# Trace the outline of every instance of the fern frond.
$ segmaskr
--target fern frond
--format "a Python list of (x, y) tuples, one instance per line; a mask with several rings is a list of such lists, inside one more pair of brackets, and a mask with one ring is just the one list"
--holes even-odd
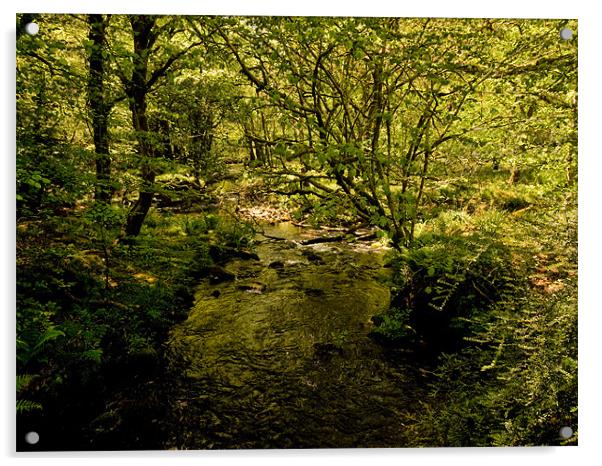
[(28, 412), (35, 410), (41, 410), (43, 406), (39, 403), (29, 400), (17, 400), (16, 404), (16, 408), (17, 414)]
[(29, 374), (22, 374), (16, 376), (16, 391), (18, 392), (26, 388), (36, 376)]

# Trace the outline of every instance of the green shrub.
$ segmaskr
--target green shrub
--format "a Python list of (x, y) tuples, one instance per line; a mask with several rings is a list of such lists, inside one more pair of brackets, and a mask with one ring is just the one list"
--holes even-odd
[[(444, 355), (440, 358), (429, 397), (423, 400), (420, 414), (410, 429), (418, 445), (465, 446), (548, 445), (573, 444), (577, 443), (577, 319), (576, 282), (568, 281), (566, 287), (555, 293), (538, 294), (528, 290), (499, 302), (487, 313), (479, 316), (478, 328), (470, 339), (470, 346), (457, 353)], [(576, 433), (571, 439), (560, 439), (559, 432), (563, 426), (570, 426)]]
[(496, 184), (491, 183), (481, 190), (480, 195), (481, 201), (488, 203), (490, 207), (496, 207), (504, 211), (512, 212), (526, 208), (538, 202), (542, 194), (542, 187), (527, 185), (518, 185), (510, 187), (506, 185)]
[(207, 214), (203, 216), (197, 217), (186, 216), (184, 220), (184, 232), (189, 236), (196, 236), (206, 234), (211, 231), (216, 229), (220, 223), (220, 219), (217, 215), (211, 214)]
[(410, 345), (419, 342), (430, 346), (433, 350), (452, 349), (462, 344), (464, 336), (469, 335), (472, 330), (470, 320), (486, 311), (491, 306), (513, 290), (514, 271), (509, 250), (494, 236), (474, 233), (469, 235), (460, 234), (449, 236), (429, 234), (418, 240), (414, 247), (406, 250), (392, 261), (393, 273), (393, 290), (392, 308), (380, 320), (376, 332), (392, 341), (405, 342)]
[(235, 219), (231, 220), (221, 220), (219, 226), (218, 231), (218, 235), (221, 241), (227, 246), (239, 249), (245, 247), (251, 246), (255, 235), (255, 231), (251, 224), (246, 222)]
[(409, 325), (411, 310), (407, 309), (402, 309), (392, 308), (385, 313), (375, 318), (376, 328), (372, 331), (373, 336), (381, 337), (388, 342), (392, 342), (415, 343), (414, 339), (416, 335), (416, 331)]

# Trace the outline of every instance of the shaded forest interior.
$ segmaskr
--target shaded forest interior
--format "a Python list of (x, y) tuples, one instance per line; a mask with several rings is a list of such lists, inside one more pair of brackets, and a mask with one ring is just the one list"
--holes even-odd
[[(378, 364), (389, 367), (411, 366), (414, 401), (387, 410), (405, 430), (400, 444), (358, 435), (352, 446), (412, 446), (568, 445), (577, 443), (577, 21), (569, 20), (229, 17), (21, 14), (17, 16), (16, 250), (17, 254), (17, 437), (19, 450), (295, 447), (294, 433), (273, 441), (220, 433), (211, 441), (193, 421), (178, 427), (177, 406), (188, 382), (168, 344), (172, 330), (188, 318), (199, 284), (237, 286), (237, 294), (266, 296), (270, 290), (262, 283), (245, 284), (232, 266), (237, 260), (260, 266), (260, 247), (282, 252), (285, 243), (301, 252), (298, 260), (272, 259), (264, 268), (275, 277), (292, 264), (327, 268), (335, 253), (350, 254), (345, 277), (362, 278), (371, 265), (360, 262), (372, 252), (382, 256), (390, 304), (373, 312), (364, 337), (383, 349)], [(324, 365), (352, 359), (350, 330), (338, 327), (330, 338), (313, 344), (316, 360)], [(311, 232), (292, 240), (271, 232), (273, 226)], [(39, 445), (27, 445), (22, 439), (32, 429), (42, 433)], [(314, 286), (301, 291), (316, 300), (324, 291)], [(25, 25), (33, 21), (41, 27), (37, 35), (26, 34)], [(558, 435), (563, 425), (576, 432), (567, 440)], [(560, 39), (561, 28), (574, 30), (571, 40)], [(332, 446), (309, 439), (300, 446)], [(206, 395), (207, 410), (220, 404)], [(230, 288), (214, 288), (215, 300)]]

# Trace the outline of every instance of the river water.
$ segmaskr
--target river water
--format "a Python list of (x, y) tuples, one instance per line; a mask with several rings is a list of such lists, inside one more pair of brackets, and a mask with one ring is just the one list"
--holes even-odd
[(196, 302), (187, 319), (172, 331), (169, 343), (174, 368), (179, 375), (174, 382), (172, 406), (174, 428), (168, 447), (182, 449), (368, 447), (401, 447), (407, 444), (405, 425), (409, 409), (417, 402), (416, 375), (411, 365), (389, 355), (367, 335), (372, 328), (371, 317), (389, 306), (388, 269), (383, 267), (385, 250), (377, 245), (338, 243), (300, 244), (302, 240), (324, 233), (296, 227), (287, 222), (265, 227), (264, 233), (279, 240), (258, 235), (259, 243), (256, 250), (260, 260), (233, 260), (224, 267), (236, 276), (235, 280), (217, 284), (200, 283), (196, 295)]

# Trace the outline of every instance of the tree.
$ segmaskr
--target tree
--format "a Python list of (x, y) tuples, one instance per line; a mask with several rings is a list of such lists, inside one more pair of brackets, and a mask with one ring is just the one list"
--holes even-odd
[(138, 153), (140, 160), (140, 169), (142, 181), (139, 196), (128, 214), (125, 227), (125, 236), (135, 236), (139, 233), (145, 218), (151, 206), (155, 191), (154, 184), (158, 170), (157, 165), (158, 146), (149, 125), (147, 110), (148, 104), (148, 95), (159, 80), (165, 76), (175, 62), (201, 42), (196, 42), (172, 53), (160, 64), (151, 70), (149, 66), (150, 59), (161, 47), (155, 47), (162, 33), (175, 33), (177, 24), (171, 19), (161, 26), (157, 25), (157, 17), (146, 15), (132, 15), (128, 17), (133, 36), (133, 51), (131, 55), (131, 73), (127, 74), (122, 68), (118, 74), (124, 87), (132, 117), (132, 125), (134, 129), (138, 146)]
[(111, 182), (111, 161), (109, 149), (109, 139), (108, 120), (112, 105), (105, 96), (106, 40), (106, 29), (107, 21), (102, 14), (88, 14), (87, 18), (89, 30), (88, 62), (89, 66), (88, 87), (88, 104), (90, 109), (96, 158), (96, 177), (95, 196), (98, 201), (109, 204), (112, 195)]
[(16, 161), (17, 183), (17, 216), (26, 218), (35, 217), (61, 211), (70, 207), (88, 191), (88, 181), (86, 177), (89, 154), (74, 136), (85, 131), (87, 120), (80, 117), (85, 110), (85, 102), (80, 89), (85, 86), (85, 64), (78, 54), (70, 53), (74, 48), (80, 51), (81, 41), (73, 32), (82, 27), (74, 17), (62, 17), (58, 20), (48, 15), (23, 15), (18, 18), (19, 29), (34, 19), (41, 27), (38, 35), (20, 34), (17, 40), (17, 69), (16, 96), (19, 118), (17, 126), (17, 156)]
[[(517, 124), (513, 115), (483, 114), (483, 93), (494, 87), (533, 72), (546, 64), (565, 64), (575, 56), (552, 51), (544, 58), (534, 61), (542, 43), (532, 40), (536, 36), (557, 37), (555, 23), (522, 26), (522, 37), (513, 29), (517, 23), (493, 24), (487, 20), (465, 22), (452, 20), (341, 18), (247, 18), (240, 20), (216, 19), (217, 38), (263, 101), (258, 119), (283, 120), (282, 129), (266, 131), (265, 125), (246, 126), (245, 133), (254, 158), (263, 145), (277, 156), (283, 183), (290, 183), (291, 176), (325, 196), (333, 195), (331, 187), (317, 181), (323, 176), (335, 181), (337, 195), (349, 203), (358, 217), (385, 230), (397, 246), (409, 246), (414, 239), (416, 224), (424, 220), (423, 206), (430, 183), (438, 178), (432, 174), (445, 168), (445, 150), (478, 133), (479, 140), (490, 136), (487, 132)], [(513, 108), (522, 96), (504, 95), (498, 103), (503, 107)]]

